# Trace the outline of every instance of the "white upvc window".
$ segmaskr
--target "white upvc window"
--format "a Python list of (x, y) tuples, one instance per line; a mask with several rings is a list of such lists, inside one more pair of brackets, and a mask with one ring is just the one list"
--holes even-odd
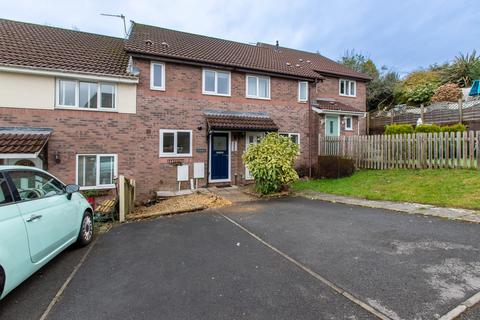
[(160, 157), (188, 157), (192, 156), (192, 130), (180, 130), (160, 129), (160, 151), (159, 153)]
[(63, 108), (74, 108), (86, 110), (116, 111), (116, 103), (117, 89), (116, 84), (113, 83), (66, 79), (57, 79), (56, 92), (56, 107)]
[(208, 95), (231, 96), (231, 73), (227, 71), (220, 71), (208, 69), (203, 69), (202, 78), (202, 93)]
[(341, 96), (356, 97), (356, 81), (353, 80), (339, 79), (339, 95)]
[(281, 136), (289, 137), (294, 144), (300, 145), (300, 134), (298, 133), (280, 133)]
[(152, 90), (156, 90), (165, 91), (165, 64), (160, 62), (151, 62), (150, 67), (150, 89)]
[(117, 176), (117, 154), (78, 154), (76, 158), (76, 183), (79, 185), (81, 189), (106, 189), (115, 187), (115, 180)]
[(307, 102), (308, 100), (308, 82), (304, 81), (299, 81), (298, 84), (298, 101), (301, 102)]
[(265, 99), (270, 99), (270, 77), (262, 76), (246, 75), (246, 98)]
[(351, 131), (352, 129), (353, 131), (353, 120), (351, 116), (345, 116), (344, 119), (345, 126), (345, 130)]

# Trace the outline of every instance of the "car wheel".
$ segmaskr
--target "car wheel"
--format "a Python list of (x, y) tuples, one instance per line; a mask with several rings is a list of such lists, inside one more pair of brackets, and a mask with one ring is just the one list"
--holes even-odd
[(2, 296), (5, 284), (6, 278), (5, 273), (2, 267), (0, 265), (0, 297)]
[(93, 237), (93, 217), (91, 212), (89, 211), (85, 211), (85, 212), (82, 219), (81, 226), (77, 241), (77, 244), (82, 247), (87, 245), (92, 241)]

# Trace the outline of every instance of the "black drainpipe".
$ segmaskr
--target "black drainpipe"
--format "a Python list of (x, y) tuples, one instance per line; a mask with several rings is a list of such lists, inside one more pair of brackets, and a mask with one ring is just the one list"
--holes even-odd
[(210, 168), (210, 145), (211, 135), (211, 131), (208, 125), (207, 123), (207, 125), (207, 163), (207, 167), (206, 185), (207, 189), (209, 186)]

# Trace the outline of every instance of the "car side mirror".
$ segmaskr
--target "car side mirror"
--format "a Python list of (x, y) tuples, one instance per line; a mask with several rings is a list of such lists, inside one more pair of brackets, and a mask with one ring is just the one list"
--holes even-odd
[(78, 185), (74, 184), (73, 184), (66, 185), (65, 190), (65, 191), (67, 194), (67, 199), (70, 200), (71, 200), (72, 196), (72, 194), (79, 191), (80, 187)]

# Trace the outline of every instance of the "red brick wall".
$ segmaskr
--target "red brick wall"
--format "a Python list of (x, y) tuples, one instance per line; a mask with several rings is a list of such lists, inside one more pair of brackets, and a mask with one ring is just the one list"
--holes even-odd
[[(134, 167), (136, 151), (134, 116), (129, 114), (74, 110), (44, 110), (32, 109), (0, 108), (0, 127), (37, 127), (50, 128), (54, 130), (48, 144), (48, 170), (66, 183), (75, 183), (76, 155), (92, 153), (118, 153), (118, 172), (127, 176), (135, 175)], [(57, 151), (60, 157), (60, 164), (55, 163), (55, 155)]]
[(316, 98), (331, 98), (348, 105), (350, 105), (362, 112), (366, 112), (366, 83), (364, 82), (356, 81), (356, 97), (347, 97), (339, 95), (339, 78), (329, 77), (318, 83), (316, 89)]
[[(207, 165), (208, 159), (208, 153), (198, 153), (196, 149), (208, 149), (208, 145), (205, 119), (202, 112), (207, 109), (255, 112), (267, 112), (279, 127), (281, 132), (290, 132), (301, 133), (301, 153), (297, 161), (298, 165), (307, 165), (309, 152), (308, 143), (308, 105), (297, 101), (298, 81), (271, 77), (270, 81), (271, 91), (271, 100), (250, 99), (245, 97), (245, 74), (232, 71), (231, 76), (231, 97), (202, 95), (202, 68), (178, 64), (166, 63), (166, 91), (160, 91), (150, 90), (149, 77), (149, 60), (135, 60), (135, 65), (140, 68), (140, 81), (137, 91), (137, 112), (138, 124), (137, 137), (142, 158), (137, 159), (137, 175), (142, 177), (142, 183), (139, 187), (145, 194), (154, 190), (170, 189), (176, 185), (176, 168), (167, 163), (168, 158), (159, 158), (159, 129), (193, 129), (193, 156), (189, 158), (182, 158), (184, 163), (203, 162)], [(231, 136), (237, 140), (238, 151), (232, 154), (232, 161), (231, 178), (233, 184), (236, 174), (238, 182), (243, 182), (244, 168), (240, 158), (245, 146), (245, 137), (243, 133), (236, 133)], [(193, 176), (193, 167), (189, 175)], [(150, 134), (145, 133), (150, 128)], [(202, 131), (198, 129), (201, 125)]]
[[(297, 102), (298, 82), (293, 80), (271, 77), (271, 100), (246, 99), (245, 73), (232, 71), (231, 84), (232, 97), (210, 96), (202, 94), (202, 68), (178, 64), (166, 63), (166, 91), (150, 90), (149, 77), (149, 61), (135, 59), (135, 65), (140, 68), (140, 80), (137, 91), (137, 114), (127, 114), (72, 110), (44, 110), (0, 108), (0, 126), (48, 127), (54, 130), (48, 149), (48, 170), (67, 183), (75, 183), (76, 154), (85, 153), (114, 153), (118, 155), (118, 173), (137, 179), (137, 199), (144, 200), (154, 195), (154, 191), (176, 189), (176, 167), (168, 163), (168, 158), (159, 158), (159, 129), (188, 129), (193, 131), (193, 156), (189, 158), (181, 158), (184, 163), (203, 162), (208, 165), (208, 152), (198, 152), (197, 149), (208, 150), (206, 123), (202, 112), (207, 109), (258, 112), (267, 112), (279, 127), (281, 132), (300, 133), (301, 152), (296, 165), (308, 167), (310, 155), (316, 163), (318, 132), (323, 133), (318, 116), (310, 111), (308, 104)], [(309, 93), (311, 99), (319, 97), (331, 97), (365, 110), (365, 85), (357, 81), (357, 98), (338, 97), (338, 79), (331, 78), (319, 83), (316, 87), (311, 83)], [(237, 140), (238, 151), (232, 153), (232, 162), (231, 176), (232, 182), (242, 183), (245, 171), (241, 158), (245, 145), (245, 134), (235, 133), (231, 136)], [(55, 163), (54, 156), (55, 152), (59, 152), (61, 160), (59, 164)], [(358, 124), (354, 119), (354, 134)], [(309, 126), (313, 135), (309, 138)], [(199, 185), (207, 183), (205, 178)], [(189, 177), (193, 175), (192, 165)], [(208, 167), (205, 171), (208, 177)]]

